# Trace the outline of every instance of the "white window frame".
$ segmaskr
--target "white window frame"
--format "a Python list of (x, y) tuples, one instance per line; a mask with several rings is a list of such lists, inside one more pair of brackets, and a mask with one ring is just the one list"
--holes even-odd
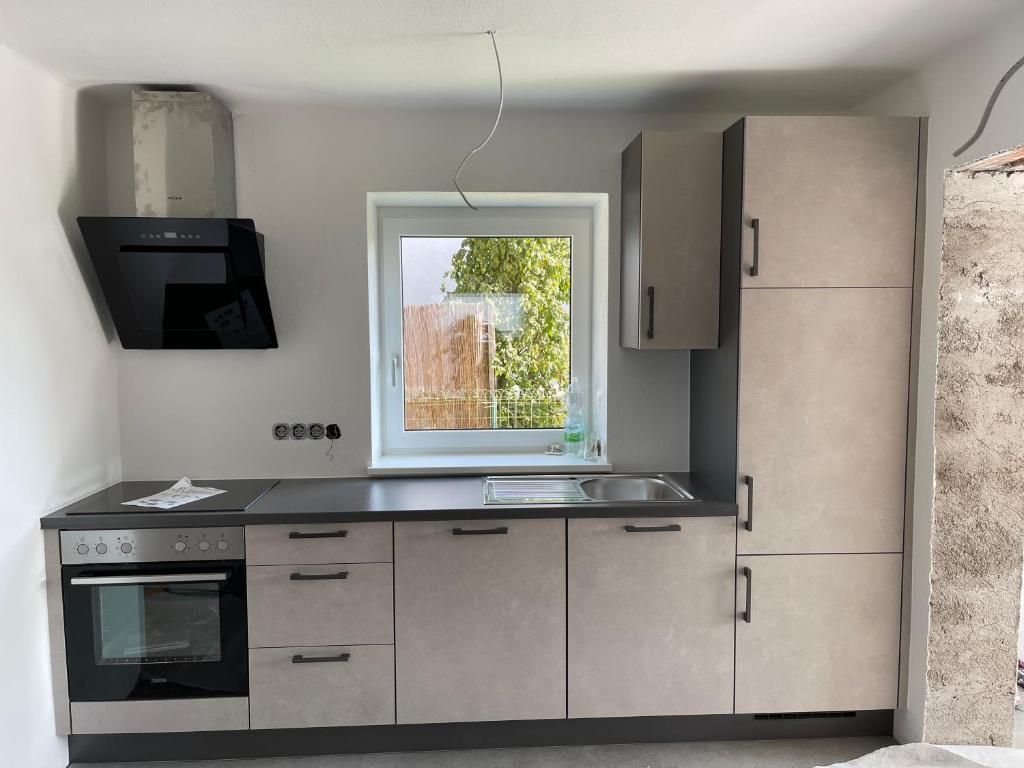
[[(368, 197), (368, 237), (371, 370), (371, 472), (449, 471), (489, 469), (570, 470), (584, 465), (578, 458), (544, 456), (545, 447), (562, 440), (561, 429), (405, 431), (402, 356), (401, 238), (411, 236), (442, 237), (491, 236), (568, 236), (572, 238), (571, 311), (572, 322), (570, 354), (571, 375), (577, 378), (584, 393), (589, 427), (606, 444), (605, 398), (607, 358), (607, 194), (531, 194), (475, 193), (472, 198), (479, 211), (468, 209), (457, 195), (446, 193), (371, 193)], [(585, 467), (598, 471), (609, 468), (605, 462)]]

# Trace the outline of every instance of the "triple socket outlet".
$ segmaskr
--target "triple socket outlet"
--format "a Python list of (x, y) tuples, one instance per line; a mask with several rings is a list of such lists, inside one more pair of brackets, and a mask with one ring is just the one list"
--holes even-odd
[(319, 440), (325, 437), (332, 440), (340, 438), (340, 429), (337, 424), (329, 424), (325, 427), (322, 423), (278, 423), (273, 425), (273, 439), (278, 440), (302, 440), (306, 439)]

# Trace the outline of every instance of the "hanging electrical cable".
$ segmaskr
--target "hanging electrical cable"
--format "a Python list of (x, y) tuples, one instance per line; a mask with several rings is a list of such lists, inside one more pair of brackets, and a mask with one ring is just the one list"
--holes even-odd
[(502, 114), (504, 102), (504, 94), (503, 79), (500, 56), (496, 42), (496, 30), (487, 30), (486, 34), (490, 36), (494, 52), (497, 67), (499, 90), (499, 98), (496, 116), (491, 130), (480, 144), (468, 152), (459, 165), (453, 177), (454, 186), (468, 207), (474, 210), (479, 210), (468, 199), (459, 184), (458, 177), (469, 159), (487, 145), (497, 130)]
[(1010, 78), (1019, 70), (1024, 66), (1024, 57), (1014, 63), (1010, 68), (997, 83), (988, 101), (978, 126), (974, 133), (966, 142), (953, 152), (953, 156), (957, 157), (965, 151), (975, 143), (981, 135), (986, 126), (996, 101)]

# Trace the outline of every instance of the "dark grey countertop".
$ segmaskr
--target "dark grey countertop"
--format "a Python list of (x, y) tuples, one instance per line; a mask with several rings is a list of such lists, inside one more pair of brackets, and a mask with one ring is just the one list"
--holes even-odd
[(174, 481), (132, 481), (120, 483), (41, 518), (41, 528), (73, 530), (245, 525), (252, 524), (316, 523), (375, 521), (441, 520), (482, 518), (501, 519), (564, 517), (639, 517), (736, 516), (737, 504), (721, 497), (689, 473), (670, 473), (673, 478), (695, 497), (695, 501), (642, 503), (599, 502), (583, 504), (532, 505), (485, 505), (481, 476), (342, 478), (275, 480), (196, 480), (195, 485), (222, 488), (230, 492), (165, 511), (122, 506), (122, 502), (167, 489)]

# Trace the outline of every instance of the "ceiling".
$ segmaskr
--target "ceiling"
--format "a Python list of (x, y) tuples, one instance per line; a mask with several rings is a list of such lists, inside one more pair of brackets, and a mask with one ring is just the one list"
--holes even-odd
[(677, 109), (751, 108), (762, 103), (791, 108), (803, 104), (851, 105), (913, 70), (957, 42), (985, 32), (1019, 5), (1019, 0), (541, 0), (45, 0), (0, 0), (0, 42), (77, 83), (180, 83), (210, 88), (232, 102), (251, 98), (383, 104), (494, 104), (496, 84), (493, 55), (485, 29), (497, 29), (509, 103), (524, 106)]

